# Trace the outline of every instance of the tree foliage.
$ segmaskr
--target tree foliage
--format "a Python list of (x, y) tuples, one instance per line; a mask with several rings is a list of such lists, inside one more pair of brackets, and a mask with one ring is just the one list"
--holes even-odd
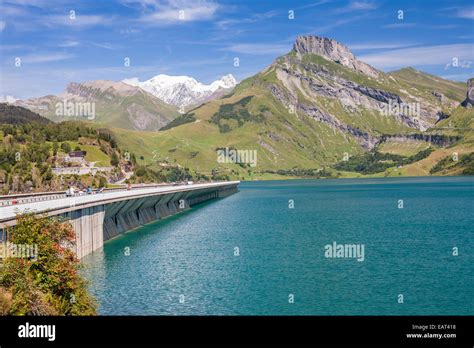
[(334, 165), (334, 169), (344, 171), (358, 172), (364, 174), (372, 174), (382, 172), (391, 167), (410, 164), (418, 161), (429, 156), (434, 149), (430, 147), (421, 151), (414, 155), (407, 157), (399, 155), (374, 151), (360, 155), (353, 156), (346, 161), (340, 162)]
[(36, 216), (31, 213), (26, 213), (17, 217), (18, 222), (11, 234), (10, 242), (19, 245), (37, 245), (37, 258), (21, 258), (11, 257), (4, 259), (0, 272), (0, 314), (7, 315), (96, 315), (96, 301), (88, 294), (85, 281), (79, 274), (80, 265), (73, 249), (75, 241), (75, 233), (70, 224), (44, 215)]

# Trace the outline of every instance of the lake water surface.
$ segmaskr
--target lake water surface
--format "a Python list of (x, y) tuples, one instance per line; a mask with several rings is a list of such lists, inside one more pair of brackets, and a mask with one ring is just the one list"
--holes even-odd
[[(242, 182), (240, 192), (229, 197), (204, 203), (182, 213), (142, 227), (107, 242), (102, 250), (84, 258), (85, 274), (90, 281), (90, 289), (100, 304), (99, 314), (111, 315), (474, 315), (474, 179), (465, 177), (445, 178), (421, 178), (309, 180)], [(328, 257), (326, 245), (357, 244), (364, 257)]]

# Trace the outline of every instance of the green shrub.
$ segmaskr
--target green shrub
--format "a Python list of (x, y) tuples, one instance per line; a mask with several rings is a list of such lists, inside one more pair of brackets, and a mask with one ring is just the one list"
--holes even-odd
[(30, 213), (17, 216), (17, 223), (9, 241), (17, 245), (37, 245), (37, 258), (18, 258), (12, 257), (4, 259), (0, 272), (0, 311), (8, 315), (96, 315), (96, 301), (88, 294), (85, 281), (79, 274), (80, 263), (73, 250), (75, 242), (75, 233), (70, 224), (44, 215), (36, 216)]

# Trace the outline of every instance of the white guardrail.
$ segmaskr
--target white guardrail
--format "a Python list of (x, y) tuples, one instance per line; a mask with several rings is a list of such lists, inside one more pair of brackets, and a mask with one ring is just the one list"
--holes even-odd
[[(53, 192), (45, 192), (35, 193), (19, 194), (0, 196), (0, 207), (38, 202), (58, 199), (67, 198), (65, 191), (55, 191)], [(170, 184), (155, 184), (153, 185), (132, 186), (131, 190), (145, 187), (149, 187), (166, 186)], [(125, 187), (121, 188), (105, 188), (102, 192), (126, 191), (128, 189)], [(77, 196), (88, 195), (88, 192), (80, 191), (74, 195)], [(91, 194), (101, 194), (93, 190)]]
[[(53, 191), (55, 192), (50, 192), (28, 193), (22, 194), (6, 195), (0, 196), (0, 208), (8, 206), (24, 204), (38, 202), (52, 200), (65, 198), (67, 197), (65, 191)], [(149, 184), (135, 185), (131, 187), (131, 190), (144, 188), (151, 187), (174, 186), (185, 183), (163, 183), (161, 184)], [(107, 188), (102, 191), (102, 193), (108, 192), (127, 191), (127, 187), (119, 188)], [(74, 196), (79, 196), (90, 195), (86, 192), (81, 191), (78, 193)], [(93, 190), (91, 195), (102, 194)]]

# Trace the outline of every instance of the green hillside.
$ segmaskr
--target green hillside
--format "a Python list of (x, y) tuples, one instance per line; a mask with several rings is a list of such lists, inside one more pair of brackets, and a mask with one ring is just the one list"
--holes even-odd
[(39, 115), (25, 108), (19, 107), (14, 106), (6, 103), (0, 103), (0, 124), (9, 124), (13, 125), (24, 124), (35, 122), (42, 124), (47, 124), (52, 122), (46, 118)]
[[(225, 173), (235, 178), (256, 179), (277, 176), (305, 176), (309, 173), (316, 176), (324, 176), (397, 175), (429, 175), (429, 169), (437, 163), (439, 152), (447, 149), (427, 141), (411, 141), (410, 134), (424, 134), (422, 124), (431, 128), (444, 125), (436, 120), (442, 112), (454, 123), (453, 128), (473, 128), (460, 114), (472, 112), (456, 107), (465, 97), (465, 85), (422, 73), (410, 68), (387, 74), (379, 71), (374, 78), (320, 55), (293, 51), (277, 59), (267, 68), (237, 85), (231, 94), (200, 106), (172, 122), (157, 133), (113, 130), (119, 144), (137, 154), (138, 163), (156, 168), (173, 165), (191, 168), (207, 175), (214, 173)], [(254, 167), (245, 164), (221, 163), (217, 161), (217, 150), (223, 148), (257, 150), (259, 163)], [(399, 117), (383, 114), (381, 109), (391, 99), (407, 103), (421, 103), (422, 114), (417, 117)], [(358, 171), (351, 171), (341, 164), (345, 157), (361, 161)], [(370, 164), (364, 154), (374, 151), (381, 154), (377, 159), (380, 163)], [(463, 153), (472, 147), (464, 135), (457, 145)], [(384, 135), (401, 136), (387, 142), (380, 142)], [(388, 163), (384, 153), (400, 157)], [(423, 170), (418, 170), (417, 162), (428, 163)], [(432, 134), (451, 134), (437, 131)]]
[(450, 98), (459, 102), (464, 100), (466, 93), (466, 87), (465, 83), (446, 80), (430, 74), (416, 70), (416, 69), (409, 67), (388, 73), (392, 76), (418, 89), (418, 90), (430, 93), (435, 91), (441, 93)]
[[(55, 122), (70, 121), (92, 121), (100, 126), (142, 130), (159, 130), (180, 115), (175, 107), (165, 103), (139, 88), (127, 85), (121, 82), (99, 80), (85, 83), (70, 83), (65, 94), (61, 96), (47, 96), (22, 102), (24, 106)], [(89, 107), (88, 111), (95, 111), (81, 114), (74, 112), (70, 115), (64, 110), (68, 110), (66, 102), (71, 103), (74, 107), (79, 106)]]
[[(262, 71), (240, 82), (230, 94), (203, 104), (182, 115), (140, 88), (113, 81), (94, 81), (81, 84), (70, 83), (66, 95), (77, 101), (95, 101), (96, 115), (94, 119), (81, 118), (92, 128), (108, 127), (120, 149), (135, 154), (139, 175), (132, 177), (140, 181), (194, 178), (216, 178), (260, 179), (290, 177), (341, 177), (419, 175), (447, 175), (465, 173), (471, 157), (467, 156), (459, 164), (432, 171), (434, 167), (455, 151), (460, 157), (474, 152), (473, 133), (473, 108), (460, 106), (466, 95), (466, 85), (441, 78), (409, 68), (387, 73), (378, 70), (360, 61), (343, 45), (334, 40), (312, 36), (302, 36), (297, 38), (293, 48), (289, 53), (278, 58)], [(49, 117), (57, 121), (65, 119), (52, 114), (53, 107), (62, 97), (49, 96), (28, 102), (29, 107), (49, 110)], [(111, 161), (90, 147), (87, 160), (106, 165)], [(245, 156), (255, 151), (257, 155), (255, 163), (245, 160)], [(226, 153), (224, 160), (218, 154), (225, 149)]]
[[(82, 188), (90, 185), (95, 187), (106, 186), (109, 180), (120, 177), (124, 165), (134, 166), (134, 154), (125, 159), (125, 152), (118, 147), (116, 142), (106, 130), (94, 128), (85, 123), (72, 121), (59, 123), (45, 122), (36, 122), (44, 118), (23, 108), (15, 106), (9, 106), (6, 117), (0, 122), (0, 193), (4, 194), (20, 192), (29, 192), (57, 190), (64, 190), (70, 185)], [(54, 174), (53, 168), (84, 167), (89, 166), (113, 166), (107, 173), (100, 172), (81, 175), (70, 173), (58, 176)], [(86, 151), (85, 163), (70, 163), (66, 158), (69, 152), (75, 150)], [(5, 119), (9, 119), (15, 115), (15, 121), (22, 120), (26, 122), (9, 124), (5, 123)]]

